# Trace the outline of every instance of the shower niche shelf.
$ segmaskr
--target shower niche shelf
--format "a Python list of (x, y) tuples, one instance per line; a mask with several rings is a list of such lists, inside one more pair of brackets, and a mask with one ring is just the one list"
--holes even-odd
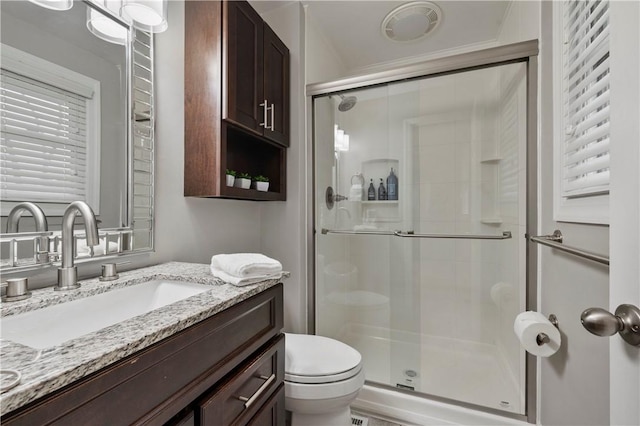
[(380, 222), (400, 222), (402, 219), (401, 205), (400, 201), (404, 195), (402, 190), (404, 182), (404, 178), (401, 174), (399, 169), (400, 161), (396, 159), (384, 158), (367, 160), (362, 162), (361, 169), (365, 181), (364, 190), (366, 196), (371, 179), (373, 181), (377, 197), (380, 179), (383, 180), (385, 188), (387, 187), (387, 178), (392, 167), (398, 179), (398, 200), (368, 200), (362, 201), (363, 210), (362, 215), (367, 221), (375, 223)]
[(361, 202), (364, 205), (370, 204), (373, 205), (395, 205), (399, 204), (399, 200), (366, 200)]

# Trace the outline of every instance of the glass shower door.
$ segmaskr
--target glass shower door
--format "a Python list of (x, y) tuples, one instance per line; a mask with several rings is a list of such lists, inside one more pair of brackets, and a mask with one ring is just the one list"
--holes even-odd
[(338, 339), (358, 349), (363, 355), (366, 377), (369, 382), (413, 392), (524, 414), (525, 357), (512, 330), (513, 319), (525, 306), (525, 240), (517, 237), (525, 234), (526, 65), (518, 63), (395, 83), (314, 98), (314, 133), (316, 253), (316, 333)]

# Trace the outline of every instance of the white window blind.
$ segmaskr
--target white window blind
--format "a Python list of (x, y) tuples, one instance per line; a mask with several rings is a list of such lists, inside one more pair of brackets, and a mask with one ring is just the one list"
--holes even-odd
[(563, 158), (562, 195), (567, 198), (578, 197), (608, 193), (609, 183), (609, 14), (608, 1), (573, 1), (564, 2), (564, 43), (563, 66), (565, 139)]
[(31, 201), (63, 203), (86, 199), (87, 139), (87, 123), (86, 98), (82, 96), (40, 81), (3, 69), (0, 75), (0, 106), (2, 111), (1, 126), (0, 174), (1, 178), (0, 199), (4, 201)]

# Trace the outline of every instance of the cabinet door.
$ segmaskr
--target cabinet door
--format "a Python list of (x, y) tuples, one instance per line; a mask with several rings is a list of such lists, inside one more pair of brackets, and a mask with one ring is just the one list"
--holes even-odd
[(224, 1), (223, 6), (223, 28), (225, 44), (223, 56), (225, 63), (225, 70), (223, 84), (223, 118), (262, 135), (265, 115), (265, 108), (259, 105), (264, 102), (263, 71), (263, 21), (254, 9), (245, 1)]
[(247, 424), (251, 426), (276, 426), (285, 425), (285, 394), (284, 385), (280, 385), (279, 390), (275, 392), (267, 402), (262, 406), (258, 412)]
[(263, 134), (268, 138), (284, 146), (288, 147), (290, 143), (289, 140), (289, 52), (287, 47), (278, 37), (269, 26), (265, 22), (264, 27), (264, 98), (267, 100), (269, 108), (268, 113), (268, 125)]

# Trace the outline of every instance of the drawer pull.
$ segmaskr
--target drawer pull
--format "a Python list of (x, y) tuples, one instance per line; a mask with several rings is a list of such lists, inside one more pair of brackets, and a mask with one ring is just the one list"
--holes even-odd
[(268, 377), (264, 376), (260, 376), (261, 379), (266, 380), (250, 398), (243, 397), (241, 396), (237, 398), (244, 402), (245, 408), (249, 408), (261, 395), (270, 385), (276, 378), (276, 374), (272, 374)]

